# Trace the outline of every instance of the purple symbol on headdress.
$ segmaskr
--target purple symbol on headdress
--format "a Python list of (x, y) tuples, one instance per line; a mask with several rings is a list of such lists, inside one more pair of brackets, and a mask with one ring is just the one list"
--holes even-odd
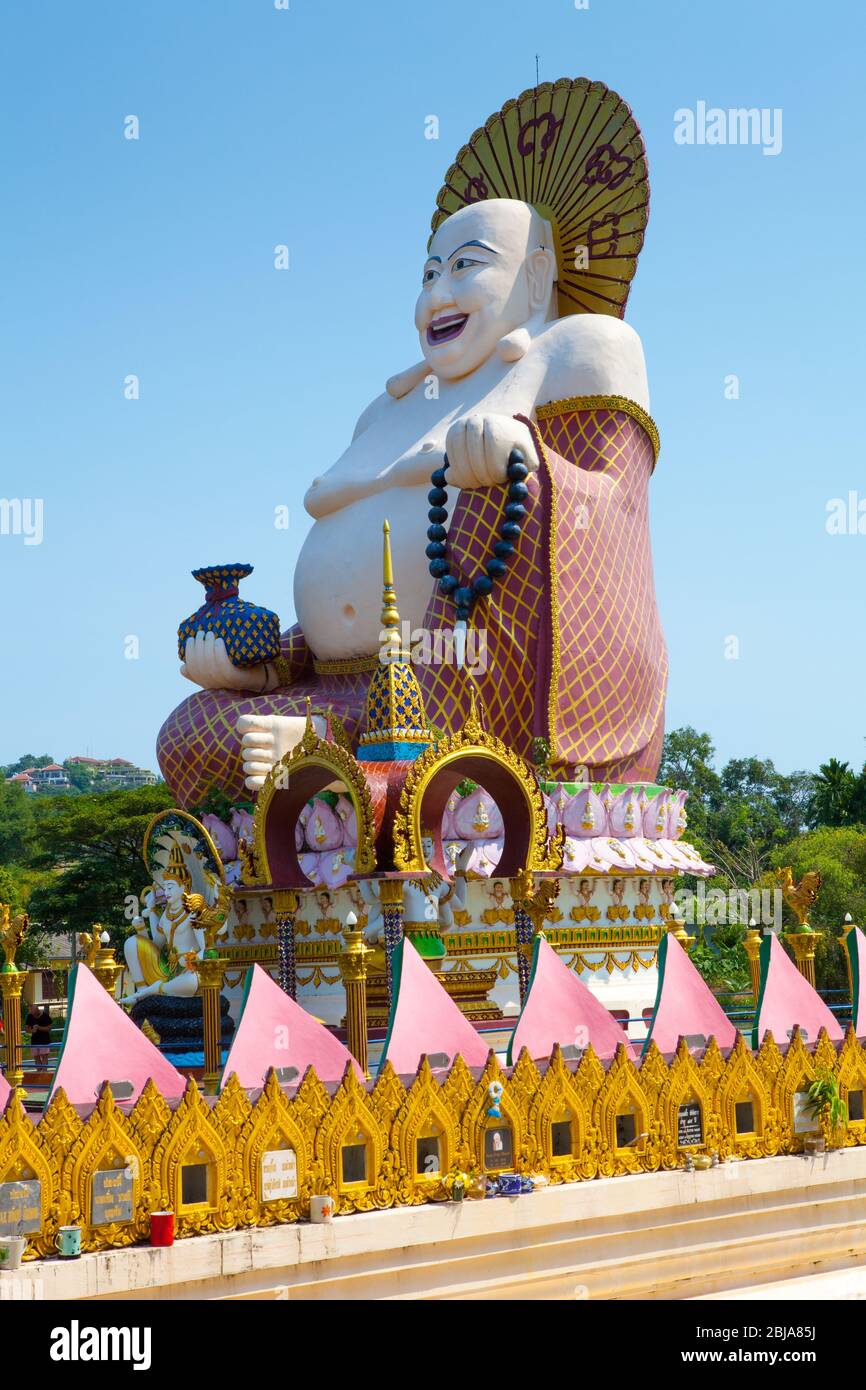
[(620, 186), (627, 176), (633, 162), (631, 158), (618, 154), (611, 144), (604, 144), (597, 147), (590, 156), (585, 167), (584, 183), (589, 184), (602, 184), (612, 191)]
[(547, 112), (531, 118), (520, 127), (517, 142), (517, 150), (522, 155), (528, 155), (534, 153), (535, 149), (534, 137), (530, 138), (529, 133), (533, 128), (543, 124), (547, 128), (541, 136), (539, 162), (543, 161), (547, 151), (554, 139), (562, 121), (555, 118), (551, 112)]
[[(616, 256), (618, 248), (618, 232), (621, 219), (620, 214), (614, 214), (610, 218), (591, 222), (587, 232), (587, 248), (590, 259)], [(601, 232), (600, 236), (594, 235)]]
[(476, 175), (469, 179), (466, 186), (463, 197), (465, 204), (468, 204), (486, 200), (489, 195), (488, 187), (483, 177)]

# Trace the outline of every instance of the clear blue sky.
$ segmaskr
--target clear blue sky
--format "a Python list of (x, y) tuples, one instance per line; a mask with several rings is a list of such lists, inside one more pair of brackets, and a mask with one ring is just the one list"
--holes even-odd
[[(30, 753), (120, 755), (151, 766), (159, 723), (190, 687), (178, 674), (175, 628), (201, 595), (188, 571), (203, 563), (242, 560), (256, 564), (245, 594), (292, 620), (292, 569), (309, 522), (300, 505), (307, 482), (341, 453), (359, 412), (392, 373), (417, 357), (412, 315), (434, 196), (453, 154), (488, 114), (534, 82), (536, 52), (542, 79), (582, 75), (607, 81), (631, 104), (647, 140), (652, 186), (651, 222), (627, 316), (643, 337), (663, 451), (651, 491), (658, 595), (672, 660), (667, 726), (689, 722), (712, 733), (721, 757), (759, 753), (787, 770), (838, 756), (860, 766), (864, 755), (864, 537), (826, 534), (826, 501), (866, 487), (861, 404), (864, 394), (864, 183), (862, 167), (864, 25), (861, 6), (786, 0), (591, 0), (588, 12), (568, 0), (440, 0), (436, 3), (293, 0), (287, 13), (268, 0), (150, 0), (145, 4), (6, 0), (0, 34), (2, 341), (0, 348), (0, 497), (44, 498), (44, 543), (0, 535), (4, 659), (0, 668), (0, 763)], [(783, 151), (775, 158), (754, 147), (678, 146), (673, 139), (675, 110), (706, 104), (783, 109)], [(273, 270), (274, 244), (289, 244), (291, 270)], [(273, 528), (274, 506), (291, 507), (289, 531)], [(124, 400), (123, 380), (139, 375), (141, 399)], [(725, 400), (724, 377), (740, 377), (740, 400)], [(427, 115), (439, 115), (440, 140), (423, 139)], [(122, 138), (128, 114), (142, 123), (138, 142)], [(140, 639), (140, 659), (124, 659), (126, 636)], [(740, 660), (724, 659), (727, 636), (739, 637)]]

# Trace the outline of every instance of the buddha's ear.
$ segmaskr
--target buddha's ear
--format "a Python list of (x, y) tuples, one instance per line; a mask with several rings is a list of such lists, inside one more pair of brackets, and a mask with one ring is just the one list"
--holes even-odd
[(534, 310), (548, 308), (556, 275), (556, 259), (553, 251), (543, 247), (539, 247), (527, 255), (525, 263), (529, 290), (530, 304)]

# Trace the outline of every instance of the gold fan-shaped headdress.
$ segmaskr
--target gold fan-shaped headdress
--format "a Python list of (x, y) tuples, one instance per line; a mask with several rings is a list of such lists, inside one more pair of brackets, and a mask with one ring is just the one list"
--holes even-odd
[(431, 225), (434, 232), (446, 218), (464, 206), (491, 198), (513, 198), (530, 204), (552, 225), (555, 241), (559, 314), (589, 312), (623, 316), (648, 218), (649, 198), (648, 168), (643, 138), (627, 104), (602, 83), (580, 78), (540, 84), (508, 102), (472, 135), (445, 176)]

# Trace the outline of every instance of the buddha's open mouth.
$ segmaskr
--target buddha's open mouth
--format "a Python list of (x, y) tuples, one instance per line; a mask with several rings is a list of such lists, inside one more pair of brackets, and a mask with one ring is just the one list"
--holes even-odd
[(454, 314), (440, 317), (430, 322), (427, 329), (427, 341), (432, 345), (437, 345), (456, 338), (462, 331), (468, 320), (468, 315), (462, 314)]

